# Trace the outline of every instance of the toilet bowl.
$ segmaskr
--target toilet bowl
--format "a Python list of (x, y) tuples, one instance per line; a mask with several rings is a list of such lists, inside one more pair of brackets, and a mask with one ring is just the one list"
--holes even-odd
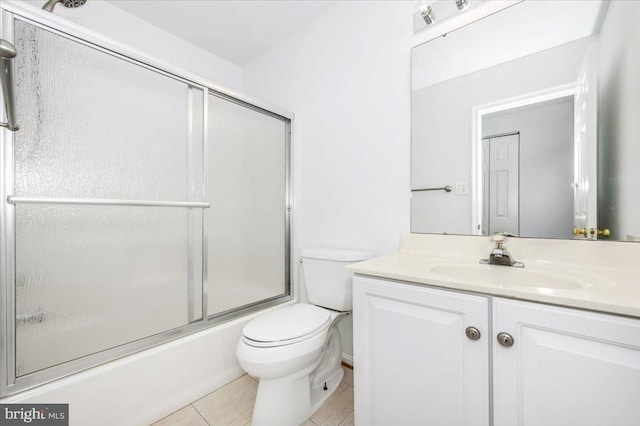
[(300, 303), (286, 306), (261, 315), (246, 325), (236, 351), (239, 363), (247, 373), (260, 379), (252, 420), (253, 426), (296, 426), (302, 424), (335, 390), (343, 378), (341, 341), (336, 324), (348, 315), (351, 308), (351, 275), (344, 266), (357, 261), (364, 260), (374, 256), (369, 252), (326, 249), (313, 249), (302, 251), (303, 269), (310, 303)]
[(243, 331), (243, 335), (238, 345), (237, 354), (241, 364), (245, 371), (253, 376), (268, 379), (276, 379), (301, 371), (315, 363), (320, 363), (320, 354), (328, 338), (330, 329), (335, 321), (339, 318), (340, 314), (313, 305), (300, 303), (281, 308), (264, 315), (249, 323)]
[[(237, 347), (237, 357), (243, 369), (249, 374), (260, 379), (252, 421), (253, 425), (298, 425), (304, 422), (341, 382), (343, 374), (341, 362), (341, 353), (340, 336), (335, 325), (347, 313), (339, 313), (308, 304), (294, 304), (268, 313), (248, 324)], [(295, 332), (289, 332), (287, 338), (282, 339), (282, 333), (277, 333), (279, 325), (285, 328), (290, 325), (295, 325)], [(267, 324), (275, 333), (271, 334)]]

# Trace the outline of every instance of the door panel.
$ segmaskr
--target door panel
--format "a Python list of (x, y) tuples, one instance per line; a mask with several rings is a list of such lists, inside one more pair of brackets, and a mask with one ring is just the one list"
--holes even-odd
[[(15, 373), (18, 377), (202, 320), (202, 294), (203, 216), (201, 210), (176, 207), (158, 207), (158, 202), (204, 201), (203, 150), (204, 90), (147, 67), (23, 21), (15, 20), (16, 64), (16, 101), (21, 130), (13, 134), (13, 161), (7, 193), (17, 196), (48, 199), (48, 203), (19, 204), (11, 208), (15, 237), (15, 289)], [(149, 201), (150, 207), (64, 204), (77, 198), (98, 204), (105, 199), (114, 202), (125, 200)]]
[[(488, 379), (487, 298), (442, 291), (429, 288), (361, 277), (355, 277), (354, 282), (354, 359), (358, 367), (355, 371), (355, 420), (357, 425), (488, 425)], [(479, 340), (473, 341), (466, 337), (465, 329), (470, 326), (476, 327), (483, 333)]]
[(640, 358), (640, 321), (607, 315), (522, 302), (494, 299), (494, 333), (507, 332), (514, 337), (514, 345), (506, 348), (494, 342), (494, 405), (496, 426), (530, 425), (559, 426), (571, 425), (592, 426), (608, 425), (625, 426), (636, 425), (640, 414)]
[(488, 206), (488, 222), (489, 234), (498, 233), (519, 234), (519, 134), (488, 138), (483, 141), (487, 147), (483, 150), (488, 157), (484, 162), (488, 168), (488, 177), (484, 180), (488, 182), (488, 188), (485, 188), (485, 199)]
[(286, 262), (287, 234), (286, 230), (287, 204), (287, 122), (283, 119), (225, 98), (209, 94), (208, 99), (209, 106), (208, 159), (208, 197), (212, 205), (207, 212), (208, 250), (208, 314), (213, 315), (274, 297), (286, 294), (287, 274)]

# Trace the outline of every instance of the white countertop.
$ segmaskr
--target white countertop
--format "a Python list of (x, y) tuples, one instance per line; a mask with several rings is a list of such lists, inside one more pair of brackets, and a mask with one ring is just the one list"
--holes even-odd
[[(349, 269), (356, 274), (385, 278), (470, 292), (591, 310), (640, 318), (640, 258), (636, 257), (639, 248), (629, 242), (635, 262), (624, 263), (625, 268), (606, 260), (599, 262), (581, 251), (590, 246), (575, 246), (573, 251), (573, 263), (559, 255), (560, 261), (539, 256), (519, 257), (512, 251), (516, 260), (524, 262), (525, 268), (519, 268), (479, 264), (479, 259), (488, 257), (489, 251), (483, 254), (470, 254), (469, 244), (461, 237), (456, 241), (466, 245), (458, 250), (451, 246), (451, 236), (447, 241), (447, 250), (434, 251), (434, 238), (443, 238), (443, 236), (416, 236), (425, 239), (424, 247), (415, 244), (414, 236), (404, 236), (400, 252), (349, 265)], [(522, 254), (535, 254), (530, 250), (525, 250), (519, 242)], [(566, 247), (572, 248), (571, 242), (561, 242)], [(477, 245), (478, 236), (471, 242), (471, 246)], [(602, 251), (602, 246), (590, 245)], [(536, 240), (534, 244), (541, 245), (540, 240)]]

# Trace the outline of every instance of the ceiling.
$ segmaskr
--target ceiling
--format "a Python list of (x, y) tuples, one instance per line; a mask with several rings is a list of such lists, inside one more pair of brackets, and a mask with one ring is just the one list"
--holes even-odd
[(203, 49), (238, 65), (243, 66), (271, 48), (334, 6), (338, 1), (281, 0), (277, 1), (243, 0), (164, 0), (160, 1), (138, 0), (109, 0), (112, 4)]

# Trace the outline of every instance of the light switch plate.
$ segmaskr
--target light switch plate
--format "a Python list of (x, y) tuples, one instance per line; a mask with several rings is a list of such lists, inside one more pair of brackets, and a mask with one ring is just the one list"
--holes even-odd
[(456, 183), (455, 186), (455, 195), (469, 195), (469, 184), (468, 182), (464, 182), (462, 183)]

